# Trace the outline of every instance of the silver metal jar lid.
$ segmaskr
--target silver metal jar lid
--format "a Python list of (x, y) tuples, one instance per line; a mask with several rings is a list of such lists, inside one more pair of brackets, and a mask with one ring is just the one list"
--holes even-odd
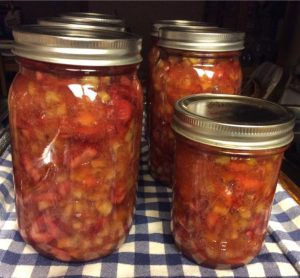
[(191, 27), (192, 26), (197, 27), (201, 27), (207, 29), (217, 28), (214, 26), (209, 25), (209, 23), (205, 22), (198, 21), (184, 20), (175, 19), (173, 20), (158, 20), (154, 23), (152, 27), (152, 31), (151, 35), (155, 37), (158, 37), (159, 35), (159, 29), (163, 27), (168, 27), (183, 26), (181, 27), (187, 26)]
[(122, 32), (103, 30), (92, 31), (90, 30), (78, 30), (55, 27), (51, 27), (36, 25), (24, 25), (13, 30), (13, 34), (15, 41), (13, 53), (18, 56), (34, 60), (60, 64), (88, 66), (115, 66), (135, 64), (141, 62), (142, 58), (140, 54), (141, 46), (141, 39), (133, 34)]
[(44, 18), (38, 19), (38, 24), (43, 26), (47, 26), (62, 27), (75, 29), (82, 30), (96, 30), (101, 29), (106, 30), (121, 31), (125, 31), (124, 27), (118, 24), (114, 24), (105, 22), (75, 22), (69, 19), (64, 18), (60, 17), (46, 17), (48, 18)]
[(268, 101), (250, 97), (221, 94), (199, 94), (186, 97), (181, 99), (176, 102), (172, 126), (173, 130), (177, 133), (193, 141), (209, 145), (227, 149), (248, 150), (261, 150), (278, 148), (288, 145), (293, 139), (294, 115), (281, 106)]
[(74, 13), (69, 12), (71, 13), (61, 14), (60, 17), (67, 19), (72, 20), (75, 22), (104, 22), (113, 24), (117, 24), (123, 26), (125, 24), (123, 19), (115, 18), (114, 16), (105, 14), (92, 13), (88, 13), (72, 12)]
[(186, 27), (164, 27), (160, 28), (159, 33), (159, 38), (158, 45), (163, 47), (175, 49), (195, 51), (214, 52), (221, 52), (242, 50), (244, 47), (244, 33), (240, 32), (236, 32), (229, 30), (220, 28), (216, 28), (212, 30), (207, 30), (191, 28), (184, 26)]

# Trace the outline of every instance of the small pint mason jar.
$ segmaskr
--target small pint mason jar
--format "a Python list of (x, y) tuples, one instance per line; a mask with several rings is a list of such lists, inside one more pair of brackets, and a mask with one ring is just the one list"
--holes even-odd
[(111, 253), (123, 243), (127, 236), (132, 223), (135, 201), (142, 122), (143, 96), (140, 83), (137, 77), (137, 67), (141, 60), (140, 52), (141, 40), (133, 35), (124, 32), (100, 31), (94, 32), (70, 30), (43, 26), (23, 26), (13, 31), (15, 41), (14, 50), (20, 69), (13, 82), (9, 94), (9, 109), (13, 165), (16, 196), (16, 206), (19, 229), (23, 239), (42, 254), (64, 261), (84, 261), (102, 257)]
[(160, 29), (158, 44), (160, 48), (159, 57), (155, 64), (151, 78), (152, 86), (150, 97), (150, 168), (152, 176), (169, 187), (171, 183), (171, 173), (174, 150), (174, 138), (170, 126), (173, 113), (173, 107), (176, 101), (182, 97), (194, 94), (211, 92), (212, 93), (239, 94), (241, 85), (242, 77), (241, 66), (239, 60), (240, 53), (243, 48), (243, 42), (244, 34), (221, 29), (207, 30), (200, 30), (180, 27), (166, 27)]
[(38, 24), (44, 26), (48, 26), (66, 28), (71, 28), (81, 30), (87, 30), (96, 31), (100, 29), (101, 30), (123, 31), (125, 31), (125, 27), (123, 25), (104, 22), (96, 22), (86, 21), (88, 22), (80, 21), (76, 21), (68, 19), (61, 17), (46, 17), (48, 18), (44, 18), (38, 19)]
[(172, 127), (174, 131), (176, 141), (172, 213), (171, 227), (174, 238), (177, 245), (183, 254), (200, 264), (218, 268), (235, 267), (248, 263), (260, 252), (266, 233), (283, 154), (293, 137), (294, 116), (284, 108), (274, 103), (253, 98), (246, 97), (225, 95), (204, 94), (185, 97), (176, 103)]

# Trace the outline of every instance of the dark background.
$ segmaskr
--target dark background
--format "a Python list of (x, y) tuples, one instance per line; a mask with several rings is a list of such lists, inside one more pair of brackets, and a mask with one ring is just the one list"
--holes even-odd
[(115, 14), (119, 17), (124, 19), (129, 30), (139, 35), (143, 38), (143, 48), (142, 53), (145, 58), (149, 48), (149, 43), (151, 27), (152, 23), (158, 19), (186, 19), (204, 21), (209, 22), (220, 27), (227, 27), (246, 32), (245, 50), (243, 51), (242, 62), (244, 68), (249, 68), (249, 71), (264, 61), (271, 61), (279, 65), (287, 67), (292, 66), (296, 64), (300, 55), (300, 36), (298, 35), (300, 27), (300, 2), (276, 1), (182, 1), (2, 1), (0, 4), (0, 38), (6, 38), (10, 36), (9, 31), (3, 24), (3, 20), (8, 10), (11, 9), (17, 10), (20, 15), (21, 22), (24, 24), (36, 23), (37, 18), (52, 16), (56, 16), (62, 13), (71, 11), (108, 13)]

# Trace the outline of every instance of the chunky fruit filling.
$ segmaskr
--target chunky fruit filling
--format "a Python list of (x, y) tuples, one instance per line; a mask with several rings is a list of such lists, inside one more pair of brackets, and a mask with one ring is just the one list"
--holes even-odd
[(219, 53), (202, 55), (195, 53), (191, 53), (168, 51), (161, 49), (159, 55), (159, 59), (155, 58), (158, 52), (154, 46), (150, 61), (154, 61), (156, 65), (150, 67), (151, 83), (149, 96), (150, 100), (150, 160), (151, 172), (155, 178), (170, 186), (171, 184), (171, 177), (174, 148), (174, 137), (170, 125), (173, 114), (173, 108), (176, 101), (181, 98), (192, 94), (207, 93), (239, 94), (242, 78), (238, 52)]
[(19, 226), (21, 235), (40, 252), (61, 260), (89, 260), (109, 254), (125, 240), (130, 228), (134, 211), (142, 117), (142, 94), (140, 84), (135, 75), (135, 67), (114, 67), (85, 72), (76, 68), (71, 70), (66, 67), (22, 60), (21, 65), (25, 64), (14, 81), (10, 93), (9, 103), (10, 107), (10, 122), (12, 137), (14, 174), (16, 189), (16, 198)]
[(277, 151), (270, 152), (262, 151), (250, 154), (228, 153), (211, 149), (209, 150), (198, 144), (191, 145), (179, 139), (176, 143), (176, 151), (174, 193), (172, 216), (173, 235), (176, 243), (183, 253), (197, 262), (213, 266), (224, 265), (236, 266), (247, 263), (259, 253), (265, 236), (281, 162), (282, 154)]

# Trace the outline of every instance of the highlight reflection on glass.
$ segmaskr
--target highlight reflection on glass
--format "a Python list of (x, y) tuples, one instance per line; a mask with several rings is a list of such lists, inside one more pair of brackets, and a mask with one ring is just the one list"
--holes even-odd
[(202, 77), (206, 75), (207, 76), (210, 78), (213, 78), (215, 72), (211, 70), (207, 70), (199, 68), (194, 68), (198, 75), (198, 76)]
[(71, 84), (68, 85), (69, 88), (76, 97), (81, 98), (85, 95), (86, 96), (92, 101), (94, 101), (97, 95), (97, 93), (93, 90), (93, 86), (89, 85)]

